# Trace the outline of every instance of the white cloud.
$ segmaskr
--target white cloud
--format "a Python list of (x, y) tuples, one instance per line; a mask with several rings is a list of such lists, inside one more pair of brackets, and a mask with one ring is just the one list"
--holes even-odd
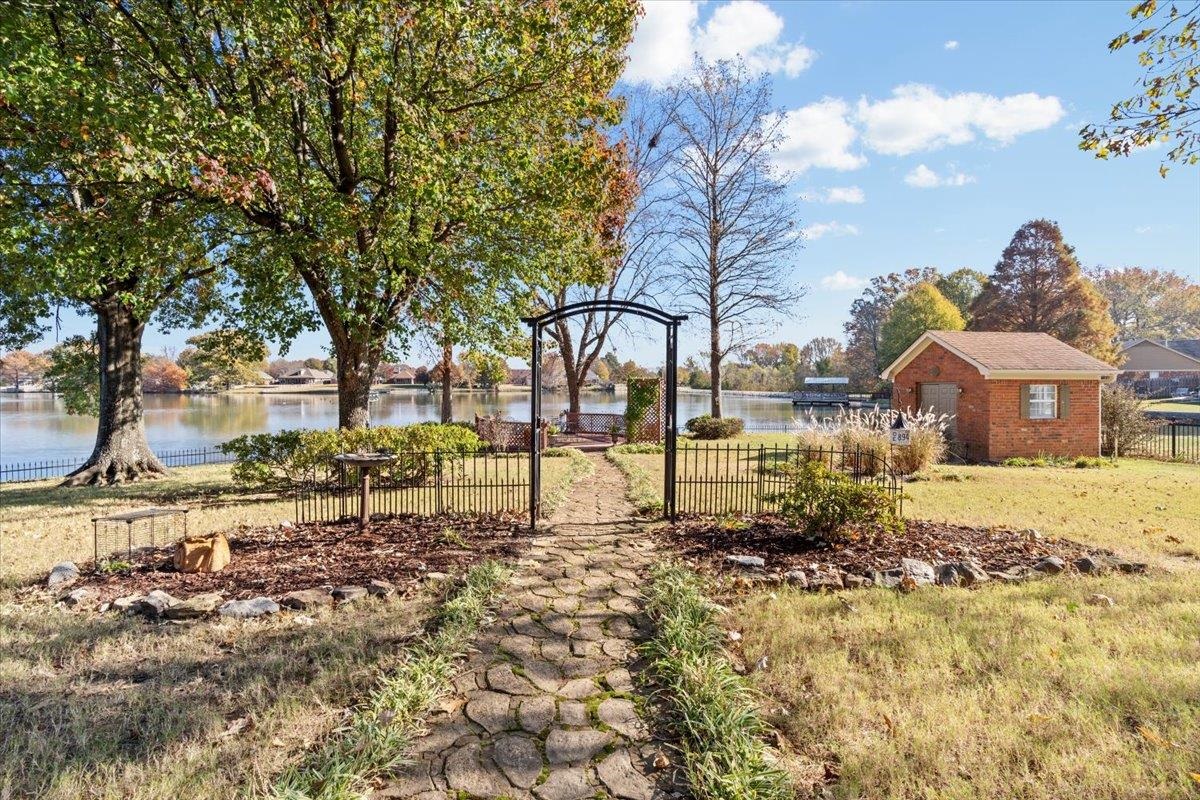
[(863, 190), (857, 186), (845, 186), (843, 187), (830, 187), (819, 192), (815, 197), (819, 202), (833, 203), (861, 204), (865, 202), (865, 194)]
[(1148, 225), (1141, 225), (1134, 228), (1135, 233), (1141, 235), (1145, 235), (1150, 233), (1154, 230), (1152, 226)]
[(834, 221), (809, 224), (800, 230), (802, 235), (805, 239), (813, 240), (828, 236), (838, 237), (847, 236), (856, 236), (860, 234), (859, 228), (852, 224), (847, 224)]
[(944, 175), (940, 175), (922, 163), (905, 175), (904, 182), (909, 185), (918, 188), (959, 187), (975, 182), (976, 178), (961, 171), (957, 171), (952, 168)]
[(1010, 144), (1018, 135), (1048, 128), (1058, 122), (1066, 113), (1058, 97), (1026, 93), (1001, 97), (974, 92), (941, 95), (932, 87), (921, 84), (904, 84), (893, 89), (892, 98), (876, 101), (860, 98), (857, 108), (857, 119), (863, 129), (863, 141), (874, 151), (891, 155), (905, 155), (973, 141), (978, 134), (1001, 144)]
[(693, 0), (648, 0), (628, 52), (629, 59), (623, 77), (630, 82), (664, 86), (689, 68), (694, 54), (711, 61), (742, 56), (751, 70), (797, 76), (811, 65), (817, 54), (803, 44), (780, 41), (784, 26), (783, 19), (759, 0), (733, 0), (717, 7), (703, 27), (698, 24), (700, 3)]
[(802, 172), (812, 167), (833, 169), (842, 171), (857, 169), (867, 164), (864, 156), (850, 151), (858, 135), (850, 119), (850, 107), (844, 100), (826, 97), (819, 101), (784, 113), (782, 124), (783, 141), (774, 153), (775, 162), (784, 170)]
[(944, 49), (948, 51), (953, 51), (959, 49), (959, 42), (956, 40), (948, 40), (943, 45)]
[(833, 291), (849, 291), (858, 290), (866, 286), (868, 282), (866, 279), (853, 276), (847, 274), (841, 270), (837, 270), (834, 274), (822, 277), (820, 281), (822, 288)]

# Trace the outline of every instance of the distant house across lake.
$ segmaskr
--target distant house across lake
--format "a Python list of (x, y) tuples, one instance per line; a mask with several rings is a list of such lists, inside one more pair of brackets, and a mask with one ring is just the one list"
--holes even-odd
[(414, 385), (416, 381), (416, 369), (407, 364), (399, 364), (383, 363), (376, 372), (375, 382), (384, 384), (401, 385)]
[(965, 448), (965, 457), (977, 461), (997, 461), (1011, 457), (1100, 455), (1100, 384), (1115, 380), (1118, 369), (1043, 333), (1007, 332), (927, 331), (882, 373), (884, 379), (893, 381), (892, 409), (929, 411), (953, 417), (947, 434)]
[(332, 384), (336, 382), (336, 377), (332, 371), (304, 367), (290, 372), (279, 378), (278, 383), (286, 385), (309, 385)]

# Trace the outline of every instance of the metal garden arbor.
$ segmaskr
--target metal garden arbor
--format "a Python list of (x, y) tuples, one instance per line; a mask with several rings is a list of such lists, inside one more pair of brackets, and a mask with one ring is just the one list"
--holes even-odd
[(530, 506), (531, 526), (535, 526), (540, 514), (541, 465), (541, 438), (539, 434), (543, 423), (540, 385), (541, 381), (542, 334), (547, 325), (590, 311), (615, 311), (640, 317), (662, 324), (666, 332), (666, 373), (664, 465), (664, 514), (673, 521), (676, 517), (675, 470), (676, 465), (677, 425), (676, 397), (677, 393), (678, 333), (679, 325), (687, 319), (687, 315), (673, 315), (648, 305), (629, 301), (601, 300), (573, 303), (548, 311), (540, 316), (523, 318), (531, 328)]

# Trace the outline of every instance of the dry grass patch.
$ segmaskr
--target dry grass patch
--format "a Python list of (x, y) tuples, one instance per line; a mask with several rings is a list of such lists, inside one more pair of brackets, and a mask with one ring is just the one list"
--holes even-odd
[(0, 756), (0, 785), (14, 797), (203, 800), (265, 789), (290, 760), (345, 721), (344, 709), (366, 694), (381, 672), (398, 664), (431, 609), (429, 599), (366, 601), (334, 611), (314, 614), (317, 623), (307, 625), (295, 615), (281, 615), (268, 621), (154, 625), (119, 616), (65, 612), (38, 601), (21, 606), (10, 592), (0, 595), (0, 730), (5, 731)]
[(1135, 459), (1121, 459), (1115, 469), (1079, 469), (1064, 467), (939, 466), (923, 476), (929, 479), (904, 484), (906, 516), (971, 525), (1002, 525), (1021, 529), (1033, 527), (1046, 535), (1064, 537), (1130, 554), (1200, 558), (1200, 466)]
[[(1192, 798), (1200, 788), (1200, 705), (1200, 587), (1192, 576), (1053, 579), (1016, 586), (991, 585), (976, 591), (931, 588), (909, 595), (873, 589), (839, 597), (788, 592), (751, 599), (734, 616), (743, 627), (746, 663), (768, 656), (768, 668), (756, 674), (759, 686), (786, 708), (772, 721), (787, 732), (802, 759), (841, 775), (829, 788), (835, 798), (915, 798)], [(1117, 600), (1114, 608), (1088, 605), (1085, 598), (1099, 591)]]

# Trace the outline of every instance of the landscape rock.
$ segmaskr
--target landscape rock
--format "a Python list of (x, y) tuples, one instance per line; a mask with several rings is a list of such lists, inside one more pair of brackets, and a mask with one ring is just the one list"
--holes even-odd
[(47, 588), (52, 590), (63, 589), (73, 584), (79, 579), (80, 575), (78, 567), (72, 561), (65, 561), (57, 564), (51, 569), (47, 579)]
[(1110, 597), (1106, 595), (1097, 593), (1089, 596), (1085, 602), (1089, 605), (1096, 606), (1111, 607), (1115, 606), (1115, 601)]
[(378, 597), (386, 597), (390, 596), (396, 592), (396, 588), (394, 584), (388, 581), (380, 579), (375, 579), (368, 582), (366, 589), (370, 595)]
[(1142, 574), (1146, 572), (1148, 564), (1141, 562), (1133, 562), (1122, 559), (1118, 559), (1115, 564), (1121, 572), (1131, 574)]
[(1017, 565), (1004, 570), (987, 572), (990, 578), (1006, 583), (1019, 583), (1027, 581), (1041, 574), (1027, 567)]
[(128, 612), (135, 609), (136, 605), (146, 597), (140, 594), (136, 594), (116, 598), (110, 605), (110, 609), (119, 612)]
[(167, 609), (181, 602), (163, 590), (153, 590), (144, 597), (134, 602), (131, 608), (134, 612), (152, 619), (161, 618)]
[(936, 583), (943, 586), (957, 586), (968, 587), (989, 580), (989, 576), (983, 568), (975, 561), (968, 560), (966, 561), (950, 562), (938, 565), (936, 569)]
[(933, 584), (935, 580), (936, 576), (932, 565), (920, 560), (907, 558), (902, 558), (900, 567), (901, 577), (907, 576), (919, 585)]
[(900, 569), (892, 569), (884, 571), (874, 571), (870, 576), (874, 584), (886, 588), (898, 588), (903, 576), (903, 574)]
[(765, 566), (765, 560), (761, 557), (746, 555), (728, 555), (725, 559), (726, 563), (742, 568), (752, 569), (757, 568), (761, 568)]
[(280, 609), (280, 605), (269, 597), (262, 596), (251, 599), (245, 600), (230, 600), (219, 606), (218, 613), (222, 616), (237, 619), (248, 619), (278, 613)]
[(1073, 565), (1081, 574), (1099, 574), (1105, 571), (1111, 566), (1107, 558), (1103, 556), (1093, 555), (1087, 555), (1072, 561)]
[(298, 610), (312, 610), (330, 605), (333, 601), (333, 596), (329, 591), (322, 589), (307, 589), (293, 591), (286, 594), (279, 601), (281, 606)]
[(783, 578), (787, 584), (803, 589), (808, 588), (809, 583), (807, 575), (803, 570), (791, 570), (784, 573)]
[(221, 606), (223, 599), (220, 593), (212, 592), (199, 594), (170, 606), (163, 610), (162, 616), (167, 619), (178, 620), (198, 618), (214, 612)]
[(331, 593), (334, 600), (340, 603), (349, 603), (367, 596), (368, 592), (367, 588), (361, 586), (347, 585), (343, 585), (334, 588)]
[(866, 576), (850, 574), (846, 574), (844, 578), (844, 584), (847, 589), (854, 589), (867, 588), (873, 585), (873, 580)]
[(1026, 541), (1035, 542), (1042, 540), (1042, 534), (1036, 529), (1030, 528), (1024, 530), (1022, 534)]
[(86, 588), (77, 588), (59, 597), (58, 601), (68, 608), (82, 608), (94, 604), (95, 598), (92, 592)]
[(844, 580), (841, 572), (831, 572), (818, 574), (809, 579), (808, 588), (813, 591), (829, 590), (834, 591), (844, 589)]
[(1062, 558), (1055, 556), (1047, 556), (1036, 563), (1033, 567), (1034, 570), (1046, 574), (1058, 574), (1064, 571), (1066, 565)]

